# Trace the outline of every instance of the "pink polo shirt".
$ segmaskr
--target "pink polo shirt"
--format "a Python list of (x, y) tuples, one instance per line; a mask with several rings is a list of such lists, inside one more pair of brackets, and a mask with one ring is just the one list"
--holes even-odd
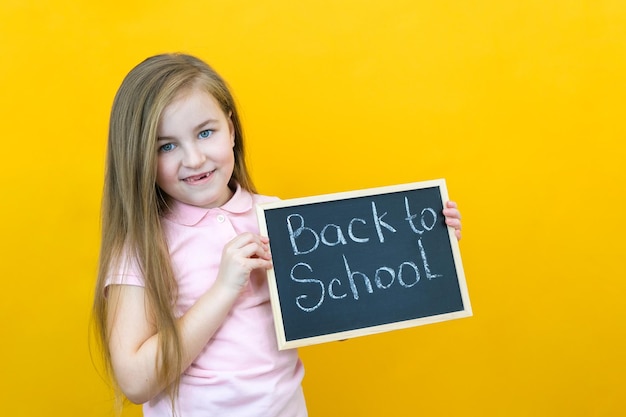
[[(278, 351), (270, 305), (266, 273), (256, 270), (223, 324), (201, 353), (183, 374), (177, 404), (179, 417), (302, 417), (308, 415), (301, 387), (303, 369), (296, 350)], [(218, 272), (223, 247), (236, 236), (244, 232), (259, 232), (254, 204), (277, 200), (273, 198), (252, 194), (238, 187), (232, 199), (220, 208), (205, 209), (176, 202), (163, 220), (163, 224), (179, 289), (179, 295), (176, 306), (178, 316), (183, 315), (214, 282)], [(171, 404), (167, 396), (161, 394), (143, 406), (144, 417), (171, 416)], [(143, 280), (131, 266), (110, 279), (111, 284), (143, 285)]]

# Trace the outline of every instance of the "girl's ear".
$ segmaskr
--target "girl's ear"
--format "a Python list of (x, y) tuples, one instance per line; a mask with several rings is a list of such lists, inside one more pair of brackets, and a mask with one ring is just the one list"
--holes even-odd
[(228, 115), (228, 121), (231, 138), (233, 148), (235, 145), (235, 132), (234, 125), (232, 119), (232, 111), (230, 111)]

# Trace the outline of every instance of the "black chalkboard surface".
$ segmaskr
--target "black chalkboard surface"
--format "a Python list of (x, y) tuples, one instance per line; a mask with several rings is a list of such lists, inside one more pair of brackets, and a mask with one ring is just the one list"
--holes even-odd
[(269, 236), (274, 268), (268, 272), (271, 300), (279, 349), (286, 349), (471, 316), (471, 309), (457, 241), (453, 229), (445, 225), (442, 209), (448, 198), (445, 180), (436, 180), (280, 201), (256, 206), (261, 233)]

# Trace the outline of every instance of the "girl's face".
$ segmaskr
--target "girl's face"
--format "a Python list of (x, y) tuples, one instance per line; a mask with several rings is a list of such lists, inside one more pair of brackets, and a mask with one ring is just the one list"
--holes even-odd
[(223, 205), (231, 198), (232, 192), (228, 186), (234, 167), (234, 128), (230, 115), (226, 115), (213, 97), (204, 91), (194, 89), (175, 98), (164, 110), (158, 125), (157, 152), (157, 185), (170, 197), (183, 203), (206, 208), (215, 208)]

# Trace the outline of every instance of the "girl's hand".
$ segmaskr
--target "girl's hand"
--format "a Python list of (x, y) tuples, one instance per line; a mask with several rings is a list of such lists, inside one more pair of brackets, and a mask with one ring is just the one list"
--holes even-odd
[(457, 208), (457, 204), (452, 201), (448, 201), (443, 211), (445, 218), (445, 223), (449, 226), (454, 228), (457, 240), (461, 240), (461, 216), (460, 212)]
[(219, 271), (217, 281), (239, 292), (248, 282), (251, 272), (256, 269), (269, 269), (272, 267), (270, 250), (269, 249), (269, 238), (251, 233), (243, 233), (232, 240), (224, 247)]

